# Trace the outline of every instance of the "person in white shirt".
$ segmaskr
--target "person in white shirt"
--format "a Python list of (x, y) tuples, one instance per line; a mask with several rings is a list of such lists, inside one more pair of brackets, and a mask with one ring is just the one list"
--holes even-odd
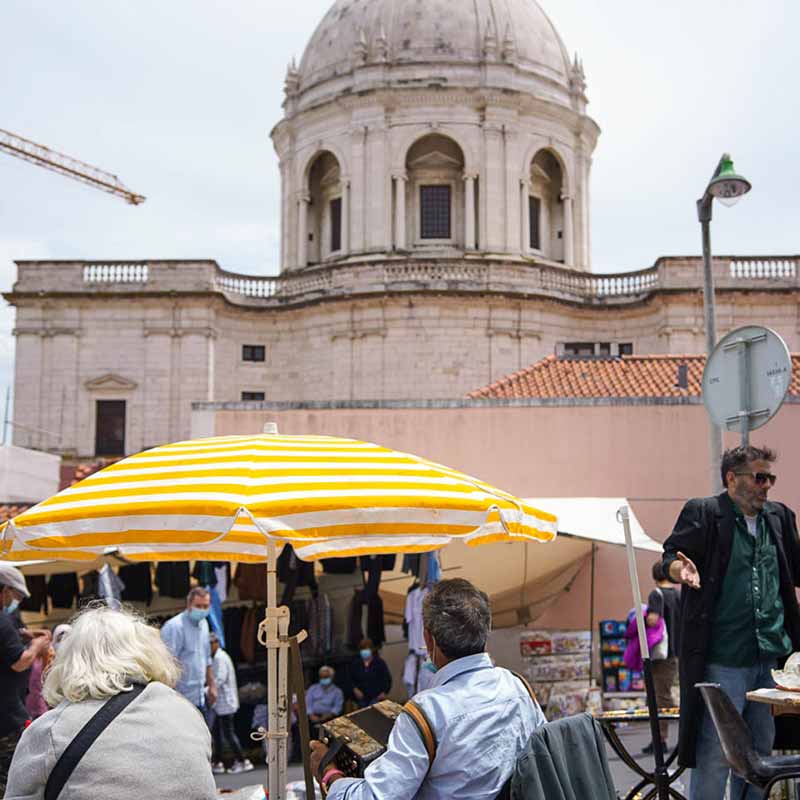
[(234, 728), (234, 717), (239, 708), (238, 690), (235, 667), (228, 653), (221, 647), (218, 635), (212, 631), (209, 636), (215, 682), (217, 689), (217, 699), (213, 706), (214, 718), (212, 729), (213, 737), (213, 772), (218, 774), (226, 771), (221, 759), (226, 741), (234, 753), (235, 762), (226, 772), (232, 773), (252, 771), (254, 766), (243, 754), (242, 747)]

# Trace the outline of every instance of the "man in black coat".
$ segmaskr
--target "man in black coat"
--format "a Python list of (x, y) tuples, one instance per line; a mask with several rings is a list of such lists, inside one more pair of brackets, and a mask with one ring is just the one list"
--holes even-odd
[[(680, 664), (681, 701), (679, 764), (693, 768), (689, 800), (722, 800), (729, 771), (715, 729), (694, 684), (705, 681), (719, 683), (748, 722), (756, 748), (766, 755), (772, 750), (775, 726), (768, 705), (746, 702), (745, 692), (773, 685), (771, 669), (790, 652), (800, 649), (800, 613), (794, 589), (800, 582), (800, 545), (794, 513), (785, 505), (767, 500), (768, 490), (777, 480), (771, 469), (776, 457), (770, 449), (745, 446), (724, 452), (720, 473), (726, 490), (718, 496), (688, 500), (664, 546), (663, 569), (673, 582), (683, 583)], [(762, 794), (733, 775), (734, 797), (752, 799)]]

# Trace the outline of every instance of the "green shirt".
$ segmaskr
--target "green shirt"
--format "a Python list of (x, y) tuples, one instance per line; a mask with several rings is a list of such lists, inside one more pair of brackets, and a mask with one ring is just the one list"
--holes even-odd
[(737, 667), (753, 666), (760, 660), (787, 655), (791, 650), (791, 641), (784, 628), (784, 610), (780, 592), (780, 579), (776, 547), (763, 514), (758, 515), (756, 536), (750, 533), (741, 510), (734, 505), (736, 524), (733, 537), (731, 555), (715, 608), (712, 630), (712, 639), (708, 658), (708, 662)]

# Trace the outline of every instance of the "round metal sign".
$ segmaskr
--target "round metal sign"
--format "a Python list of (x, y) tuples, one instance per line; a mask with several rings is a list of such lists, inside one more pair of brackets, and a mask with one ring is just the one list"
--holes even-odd
[(792, 369), (790, 353), (785, 342), (776, 332), (762, 326), (745, 326), (729, 333), (717, 344), (706, 365), (702, 381), (703, 400), (709, 414), (716, 425), (725, 430), (746, 432), (761, 427), (773, 417), (782, 404), (790, 386)]

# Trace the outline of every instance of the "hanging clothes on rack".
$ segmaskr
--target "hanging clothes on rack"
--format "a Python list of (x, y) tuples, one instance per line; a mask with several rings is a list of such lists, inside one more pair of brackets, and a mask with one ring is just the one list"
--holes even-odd
[(302, 643), (301, 648), (303, 655), (311, 659), (322, 659), (330, 653), (333, 647), (332, 611), (330, 601), (327, 595), (323, 593), (319, 593), (306, 601), (306, 615), (308, 623), (308, 638)]
[(184, 598), (188, 595), (190, 588), (190, 562), (159, 562), (156, 568), (156, 582), (160, 597)]
[(101, 599), (103, 599), (108, 607), (118, 611), (121, 606), (122, 593), (125, 591), (126, 586), (122, 580), (113, 570), (110, 565), (104, 564), (98, 575), (98, 592)]
[(424, 674), (427, 670), (424, 666), (428, 659), (428, 655), (423, 633), (423, 616), (422, 612), (424, 599), (430, 590), (428, 586), (422, 586), (419, 582), (415, 582), (407, 593), (404, 611), (404, 630), (409, 646), (409, 652), (404, 663), (403, 680), (408, 696), (411, 697), (421, 690), (420, 681), (424, 681), (429, 677)]
[(240, 600), (253, 600), (265, 603), (267, 602), (267, 577), (265, 565), (261, 564), (255, 564), (239, 563), (233, 583), (237, 586)]
[(367, 600), (378, 595), (381, 576), (381, 572), (393, 570), (396, 562), (396, 554), (389, 554), (387, 555), (381, 555), (361, 556), (359, 559), (360, 566), (364, 577), (364, 584)]
[(240, 606), (223, 608), (223, 625), (225, 633), (225, 638), (227, 645), (226, 650), (235, 664), (239, 663), (241, 659), (241, 643), (242, 623), (246, 609)]
[(316, 578), (314, 574), (314, 563), (301, 560), (296, 555), (291, 545), (286, 545), (278, 558), (276, 567), (278, 579), (284, 584), (283, 593), (279, 605), (290, 605), (297, 587), (308, 586), (314, 591), (318, 589)]
[(25, 598), (20, 605), (20, 610), (38, 613), (47, 613), (47, 581), (45, 575), (36, 575), (34, 576), (26, 576), (26, 582), (27, 588), (30, 594), (30, 598)]
[(210, 627), (218, 635), (220, 646), (226, 650), (226, 642), (221, 601), (217, 586), (213, 586), (208, 589), (210, 596), (210, 606), (208, 620)]
[(420, 566), (421, 554), (417, 553), (412, 554), (404, 554), (401, 569), (402, 573), (410, 574), (416, 577), (419, 577), (420, 571)]
[(352, 574), (357, 569), (357, 557), (345, 557), (341, 558), (330, 558), (321, 560), (323, 571), (328, 574)]
[(441, 578), (441, 565), (439, 553), (438, 551), (433, 551), (427, 554), (428, 565), (427, 572), (427, 579), (423, 585), (431, 585), (438, 582)]
[(195, 562), (195, 566), (192, 572), (192, 576), (198, 581), (198, 584), (205, 587), (216, 586), (217, 579), (214, 571), (213, 562), (208, 561), (199, 560)]
[(122, 601), (137, 602), (144, 602), (147, 606), (152, 603), (153, 592), (151, 566), (151, 562), (142, 562), (122, 566), (119, 570), (119, 578), (126, 585), (121, 597)]
[(77, 573), (65, 573), (51, 576), (48, 582), (47, 589), (47, 593), (51, 600), (53, 608), (72, 608), (74, 600), (79, 596), (79, 586)]
[[(348, 631), (348, 644), (353, 650), (357, 650), (361, 640), (366, 638), (370, 639), (376, 648), (380, 648), (386, 640), (383, 615), (383, 603), (379, 593), (368, 599), (363, 589), (356, 589), (350, 604)], [(362, 624), (362, 612), (365, 605), (367, 609), (367, 629), (365, 638)]]
[(230, 584), (230, 562), (214, 562), (213, 566), (216, 583), (216, 589), (221, 602), (225, 602), (227, 598)]

